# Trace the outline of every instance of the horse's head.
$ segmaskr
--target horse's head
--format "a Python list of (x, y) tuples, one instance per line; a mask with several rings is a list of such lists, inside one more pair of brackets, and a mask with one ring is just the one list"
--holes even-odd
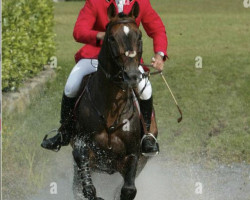
[(137, 84), (140, 79), (140, 73), (138, 68), (142, 54), (142, 34), (137, 25), (135, 20), (139, 14), (139, 6), (137, 2), (135, 2), (130, 13), (127, 16), (123, 13), (116, 14), (116, 9), (113, 3), (109, 6), (108, 10), (108, 14), (110, 21), (107, 26), (106, 34), (104, 40), (103, 46), (105, 46), (106, 54), (108, 54), (112, 64), (105, 69), (117, 82), (117, 80), (123, 84), (133, 87)]

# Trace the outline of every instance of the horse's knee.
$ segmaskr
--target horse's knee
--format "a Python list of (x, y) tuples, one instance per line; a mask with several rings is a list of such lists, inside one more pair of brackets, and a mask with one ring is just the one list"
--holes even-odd
[(83, 191), (84, 197), (88, 199), (92, 199), (96, 197), (96, 187), (95, 189), (94, 185), (87, 185), (83, 187)]
[(75, 161), (78, 167), (79, 167), (79, 165), (81, 161), (81, 155), (78, 149), (73, 149), (72, 154)]
[(134, 186), (123, 186), (122, 190), (121, 191), (121, 200), (133, 200), (135, 198), (137, 191), (136, 187)]
[(78, 167), (78, 168), (82, 168), (84, 164), (85, 165), (88, 161), (89, 157), (89, 153), (88, 148), (86, 148), (83, 146), (78, 146), (80, 147), (75, 147), (73, 150), (72, 154), (75, 161)]

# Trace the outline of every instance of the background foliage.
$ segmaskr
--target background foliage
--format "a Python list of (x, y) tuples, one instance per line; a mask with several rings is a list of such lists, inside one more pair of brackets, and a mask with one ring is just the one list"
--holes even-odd
[(44, 64), (46, 64), (49, 57), (53, 55), (55, 47), (54, 43), (53, 22), (53, 2), (50, 0), (3, 0), (3, 11), (2, 15), (3, 23), (2, 27), (3, 41), (3, 50), (2, 48), (3, 56), (2, 83), (3, 91), (16, 90), (23, 80), (36, 74), (43, 69)]

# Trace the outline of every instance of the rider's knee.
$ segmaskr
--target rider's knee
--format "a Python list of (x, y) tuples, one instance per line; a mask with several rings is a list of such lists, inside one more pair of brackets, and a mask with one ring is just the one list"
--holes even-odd
[(139, 84), (139, 91), (141, 92), (140, 99), (143, 100), (147, 100), (151, 98), (152, 94), (152, 87), (150, 81), (145, 79), (145, 77)]
[(72, 84), (67, 83), (64, 89), (64, 92), (66, 96), (72, 98), (76, 97), (78, 92), (78, 88), (77, 88)]

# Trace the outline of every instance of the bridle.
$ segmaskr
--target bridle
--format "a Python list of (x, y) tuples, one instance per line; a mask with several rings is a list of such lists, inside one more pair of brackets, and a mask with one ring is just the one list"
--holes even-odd
[[(128, 80), (128, 76), (126, 72), (125, 73), (125, 68), (124, 63), (118, 62), (118, 60), (120, 57), (125, 55), (125, 56), (129, 57), (128, 52), (127, 54), (128, 51), (121, 52), (117, 51), (119, 50), (119, 46), (115, 39), (114, 40), (113, 36), (109, 36), (111, 28), (115, 25), (120, 24), (125, 24), (132, 23), (136, 25), (137, 27), (137, 25), (134, 19), (122, 19), (117, 21), (111, 22), (109, 22), (106, 27), (107, 33), (106, 31), (107, 35), (108, 48), (110, 52), (112, 59), (112, 60), (118, 68), (119, 69), (117, 73), (113, 75), (112, 75), (108, 72), (106, 70), (103, 66), (103, 64), (101, 60), (99, 58), (99, 67), (102, 71), (107, 79), (111, 81), (115, 84), (123, 89), (125, 88), (123, 86), (127, 87), (126, 81)], [(139, 55), (138, 61), (139, 60), (140, 61), (142, 54), (142, 40), (139, 40), (137, 46), (138, 44), (138, 49), (135, 53)], [(139, 62), (138, 65), (139, 67)]]

